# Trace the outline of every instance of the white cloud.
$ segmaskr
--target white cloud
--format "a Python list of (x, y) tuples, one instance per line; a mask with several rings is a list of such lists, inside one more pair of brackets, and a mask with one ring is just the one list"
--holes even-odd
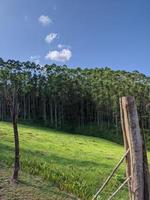
[(65, 48), (70, 49), (71, 47), (69, 45), (59, 44), (58, 43), (57, 48), (61, 49)]
[(41, 24), (45, 26), (50, 24), (51, 22), (52, 24), (52, 20), (53, 19), (49, 18), (49, 16), (41, 15), (38, 19), (38, 20)]
[(60, 49), (64, 48), (65, 46), (66, 45), (58, 44), (57, 48), (58, 47)]
[(38, 64), (40, 63), (40, 56), (38, 55), (34, 55), (36, 56), (30, 56), (30, 61), (35, 63)]
[(70, 59), (72, 56), (72, 52), (68, 49), (63, 49), (59, 51), (55, 50), (53, 51), (49, 51), (47, 55), (46, 54), (45, 58), (53, 61), (57, 61), (64, 62), (70, 60)]
[(45, 37), (45, 41), (48, 43), (50, 43), (57, 37), (57, 33), (51, 33), (49, 34)]

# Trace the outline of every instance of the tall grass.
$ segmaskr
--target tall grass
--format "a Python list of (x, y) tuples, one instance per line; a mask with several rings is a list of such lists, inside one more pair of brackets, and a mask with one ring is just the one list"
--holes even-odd
[[(59, 187), (62, 190), (64, 190), (86, 200), (90, 199), (104, 181), (124, 152), (124, 148), (120, 145), (106, 140), (92, 137), (82, 136), (77, 134), (73, 135), (65, 132), (61, 132), (53, 130), (47, 128), (24, 125), (19, 125), (20, 140), (21, 154), (21, 169), (24, 171), (34, 175), (37, 175)], [(0, 122), (0, 158), (1, 162), (5, 162), (9, 166), (13, 166), (14, 148), (12, 128), (10, 123)], [(111, 181), (106, 189), (104, 190), (100, 199), (103, 200), (107, 199), (110, 194), (122, 183), (125, 177), (125, 168), (123, 164), (118, 172)], [(118, 195), (115, 200), (128, 200), (127, 188), (124, 188)]]

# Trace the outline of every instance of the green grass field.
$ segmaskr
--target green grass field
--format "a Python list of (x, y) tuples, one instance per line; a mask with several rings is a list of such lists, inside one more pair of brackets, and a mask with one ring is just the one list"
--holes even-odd
[(8, 169), (7, 166), (3, 165), (0, 165), (0, 200), (57, 200), (76, 200), (72, 196), (62, 191), (61, 191), (51, 183), (46, 181), (43, 182), (42, 178), (36, 176), (30, 175), (21, 171), (20, 174), (19, 183), (17, 184), (12, 184), (10, 179), (12, 171), (12, 169)]
[[(46, 128), (24, 125), (19, 125), (21, 156), (21, 172), (40, 177), (43, 181), (41, 184), (41, 188), (44, 182), (48, 182), (61, 190), (85, 200), (91, 199), (92, 196), (102, 184), (121, 157), (124, 153), (124, 148), (121, 146), (103, 139), (85, 136), (68, 134), (64, 132), (59, 132)], [(14, 147), (12, 127), (11, 123), (0, 122), (0, 163), (4, 164), (8, 167), (13, 167)], [(122, 183), (125, 178), (125, 166), (122, 165), (118, 172), (106, 188), (98, 199), (102, 200), (106, 200), (113, 191)], [(127, 188), (125, 188), (113, 199), (120, 200), (128, 200)], [(52, 199), (60, 199), (55, 197)]]

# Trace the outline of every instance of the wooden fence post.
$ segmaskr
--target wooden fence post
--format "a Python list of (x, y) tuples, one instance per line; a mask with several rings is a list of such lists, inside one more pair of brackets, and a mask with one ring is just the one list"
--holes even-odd
[(150, 196), (149, 193), (150, 192), (149, 185), (149, 172), (148, 168), (147, 155), (144, 143), (144, 140), (141, 134), (141, 130), (140, 130), (138, 117), (137, 110), (134, 97), (128, 96), (130, 97), (124, 97), (120, 98), (120, 102), (121, 120), (123, 133), (124, 143), (126, 150), (130, 150), (129, 154), (126, 157), (126, 171), (127, 177), (131, 177), (130, 181), (128, 182), (129, 194), (129, 198), (132, 200), (150, 200)]

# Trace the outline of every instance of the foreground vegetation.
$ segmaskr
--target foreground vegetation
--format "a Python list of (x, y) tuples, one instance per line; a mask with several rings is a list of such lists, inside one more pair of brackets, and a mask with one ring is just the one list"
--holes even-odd
[(12, 169), (10, 169), (5, 165), (1, 163), (0, 168), (0, 199), (3, 200), (57, 200), (75, 200), (75, 198), (68, 194), (59, 190), (58, 188), (48, 182), (44, 181), (39, 177), (30, 175), (26, 173), (20, 172), (20, 178), (18, 184), (12, 184), (10, 179), (12, 171)]
[[(123, 147), (114, 143), (101, 139), (96, 139), (98, 138), (84, 136), (67, 134), (64, 132), (60, 132), (52, 130), (46, 128), (23, 125), (19, 125), (20, 138), (21, 166), (21, 170), (26, 173), (38, 176), (56, 186), (61, 190), (63, 190), (69, 193), (73, 193), (76, 197), (80, 197), (82, 199), (90, 199), (109, 174), (124, 152)], [(12, 167), (14, 154), (14, 150), (12, 126), (11, 123), (0, 122), (0, 162), (5, 163), (8, 167)], [(107, 198), (118, 186), (124, 180), (125, 172), (124, 166), (123, 165), (116, 175), (102, 194), (100, 200), (106, 200)], [(123, 200), (128, 199), (127, 190), (125, 187), (114, 199)], [(41, 183), (42, 188), (43, 183)]]

